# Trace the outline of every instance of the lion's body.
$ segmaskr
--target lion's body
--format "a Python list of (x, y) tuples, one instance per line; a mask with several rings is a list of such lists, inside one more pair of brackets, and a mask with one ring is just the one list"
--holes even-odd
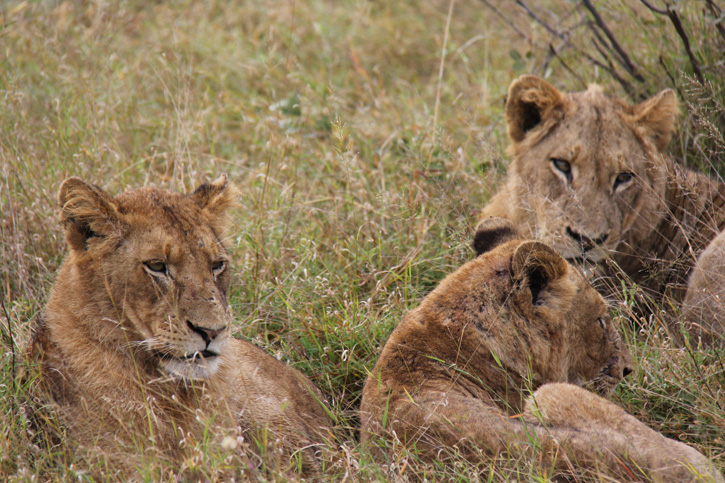
[(725, 231), (715, 238), (701, 254), (695, 267), (692, 272), (686, 296), (682, 305), (682, 317), (690, 333), (699, 335), (705, 343), (711, 343), (718, 340), (725, 341)]
[(234, 188), (223, 179), (185, 196), (153, 188), (133, 189), (114, 198), (77, 179), (67, 180), (59, 195), (70, 252), (60, 270), (28, 352), (39, 364), (38, 387), (49, 395), (74, 442), (89, 449), (98, 446), (106, 455), (140, 453), (153, 447), (166, 457), (179, 458), (183, 446), (202, 439), (207, 423), (218, 441), (223, 436), (242, 436), (252, 448), (256, 437), (269, 430), (269, 441), (289, 454), (299, 450), (306, 466), (314, 465), (314, 445), (323, 442), (322, 433), (331, 426), (317, 391), (307, 378), (248, 343), (229, 337), (231, 318), (227, 301), (229, 278), (228, 258), (222, 240), (227, 225), (225, 211), (233, 202)]
[(584, 92), (562, 93), (541, 79), (526, 75), (511, 85), (506, 108), (511, 160), (506, 183), (483, 210), (483, 216), (503, 216), (512, 220), (523, 233), (550, 244), (567, 259), (597, 263), (602, 273), (614, 273), (606, 261), (611, 258), (626, 276), (658, 300), (665, 297), (679, 303), (684, 297), (690, 272), (699, 254), (725, 227), (725, 184), (676, 165), (664, 152), (674, 129), (678, 103), (672, 91), (665, 91), (635, 107), (605, 96), (597, 85)]
[[(570, 461), (583, 473), (594, 468), (613, 477), (627, 476), (617, 458), (634, 464), (663, 481), (687, 471), (680, 467), (666, 468), (673, 458), (684, 457), (702, 471), (710, 464), (702, 455), (679, 443), (659, 444), (665, 439), (628, 415), (627, 428), (612, 421), (625, 412), (606, 400), (578, 387), (585, 384), (605, 397), (629, 370), (629, 355), (612, 324), (602, 297), (590, 286), (583, 276), (550, 248), (538, 242), (522, 241), (512, 226), (499, 219), (484, 220), (476, 236), (475, 249), (482, 254), (447, 277), (394, 329), (365, 385), (361, 407), (361, 440), (374, 446), (379, 438), (399, 442), (420, 452), (421, 459), (438, 460), (454, 448), (468, 458), (479, 458), (479, 449), (492, 456), (508, 453), (511, 457), (550, 458), (559, 447), (556, 467), (563, 470)], [(628, 455), (636, 448), (649, 453), (649, 449), (667, 450), (653, 460)], [(576, 420), (576, 413), (587, 410), (592, 403), (592, 419)], [(534, 392), (543, 420), (531, 409), (530, 393)], [(531, 444), (532, 433), (542, 448), (537, 455)], [(571, 414), (572, 421), (560, 417), (561, 412)]]

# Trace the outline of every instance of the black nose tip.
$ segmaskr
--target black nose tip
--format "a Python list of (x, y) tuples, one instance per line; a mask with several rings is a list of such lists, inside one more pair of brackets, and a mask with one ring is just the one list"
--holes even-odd
[(201, 339), (208, 344), (213, 340), (220, 334), (225, 331), (227, 327), (225, 326), (219, 329), (211, 329), (194, 325), (194, 324), (187, 320), (187, 325), (189, 329), (198, 334), (203, 338)]
[(633, 372), (633, 369), (628, 367), (624, 367), (626, 368), (623, 368), (623, 377), (627, 377), (629, 375)]

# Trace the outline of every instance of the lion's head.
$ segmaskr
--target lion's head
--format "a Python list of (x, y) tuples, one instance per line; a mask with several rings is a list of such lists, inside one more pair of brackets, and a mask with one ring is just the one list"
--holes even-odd
[(142, 363), (158, 367), (170, 375), (184, 379), (206, 379), (218, 370), (229, 336), (231, 319), (227, 298), (230, 277), (229, 258), (223, 239), (228, 224), (227, 209), (236, 202), (236, 191), (224, 175), (212, 183), (202, 185), (192, 193), (183, 195), (152, 187), (129, 190), (113, 198), (101, 189), (78, 178), (66, 179), (59, 190), (60, 215), (70, 253), (51, 297), (51, 306), (60, 310), (77, 310), (101, 345), (131, 351)]
[(458, 444), (470, 424), (483, 429), (471, 429), (470, 437), (483, 447), (496, 448), (500, 443), (495, 434), (501, 412), (519, 415), (529, 394), (547, 383), (569, 383), (588, 387), (603, 396), (609, 395), (624, 376), (631, 372), (631, 356), (618, 335), (603, 299), (579, 271), (548, 245), (523, 238), (508, 219), (488, 218), (479, 225), (473, 242), (477, 257), (450, 274), (413, 310), (407, 314), (390, 335), (365, 386), (361, 403), (362, 437), (366, 442), (371, 436), (394, 432), (405, 441), (416, 441), (417, 447), (437, 454), (440, 439), (447, 445)]
[(564, 94), (542, 79), (532, 76), (523, 76), (510, 85), (506, 105), (507, 132), (511, 143), (508, 152), (513, 158), (509, 173), (509, 184), (531, 231), (530, 235), (551, 245), (566, 258), (597, 262), (613, 254), (620, 243), (633, 244), (646, 239), (663, 210), (668, 171), (672, 164), (662, 155), (673, 132), (678, 109), (675, 93), (668, 89), (637, 105), (629, 105), (617, 99), (606, 97), (598, 86), (594, 85), (584, 92)]
[[(469, 333), (474, 345), (488, 346), (503, 364), (525, 376), (528, 370), (536, 385), (551, 382), (566, 382), (589, 387), (604, 396), (609, 395), (622, 378), (631, 372), (631, 358), (612, 321), (605, 301), (578, 270), (550, 247), (540, 242), (522, 240), (510, 221), (502, 218), (489, 218), (480, 223), (473, 241), (478, 257), (460, 269), (447, 284), (459, 296), (471, 291), (457, 303), (461, 307), (473, 305), (464, 311), (475, 315), (476, 306), (493, 305), (495, 318), (480, 309)], [(489, 289), (481, 290), (484, 280)]]

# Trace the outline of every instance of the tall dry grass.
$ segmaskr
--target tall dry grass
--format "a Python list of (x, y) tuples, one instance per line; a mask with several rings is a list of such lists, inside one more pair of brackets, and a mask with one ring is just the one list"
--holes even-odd
[[(326, 394), (343, 435), (340, 449), (330, 453), (327, 470), (331, 480), (407, 479), (414, 455), (402, 454), (386, 468), (376, 464), (357, 446), (357, 409), (364, 380), (390, 330), (443, 276), (472, 256), (469, 244), (478, 212), (495, 189), (507, 163), (501, 156), (506, 143), (501, 109), (509, 82), (522, 73), (535, 72), (563, 88), (579, 89), (589, 82), (603, 83), (612, 94), (632, 97), (674, 86), (682, 96), (686, 122), (671, 147), (676, 158), (699, 169), (722, 173), (723, 41), (707, 1), (677, 5), (705, 80), (699, 82), (673, 33), (670, 21), (632, 0), (595, 5), (635, 61), (646, 82), (623, 78), (630, 88), (593, 60), (606, 64), (592, 44), (591, 15), (578, 3), (550, 1), (536, 13), (569, 37), (560, 38), (531, 16), (524, 3), (458, 2), (307, 1), (259, 2), (148, 1), (8, 2), (0, 7), (0, 270), (3, 339), (0, 366), (0, 475), (11, 481), (88, 479), (88, 465), (104, 465), (60, 450), (48, 451), (31, 436), (18, 403), (25, 391), (13, 381), (32, 320), (41, 309), (65, 250), (54, 197), (62, 179), (77, 174), (113, 192), (148, 183), (183, 192), (225, 171), (243, 192), (242, 206), (235, 214), (233, 305), (237, 332), (308, 375)], [(722, 351), (694, 352), (672, 347), (654, 318), (620, 326), (637, 361), (637, 372), (621, 386), (615, 400), (655, 429), (697, 447), (725, 467), (725, 374)], [(527, 463), (499, 460), (477, 467), (461, 462), (451, 466), (418, 468), (427, 479), (546, 480), (547, 476)], [(210, 480), (223, 478), (227, 457), (203, 451), (198, 454)], [(147, 481), (174, 478), (174, 468), (152, 458), (139, 477)]]

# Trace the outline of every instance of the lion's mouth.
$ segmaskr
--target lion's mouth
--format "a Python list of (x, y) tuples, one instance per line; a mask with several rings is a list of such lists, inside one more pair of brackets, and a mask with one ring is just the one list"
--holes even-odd
[(217, 353), (209, 350), (204, 350), (202, 351), (197, 351), (190, 354), (186, 354), (182, 356), (177, 356), (170, 354), (166, 353), (156, 352), (156, 355), (160, 358), (164, 360), (181, 360), (193, 362), (197, 362), (205, 360), (211, 360), (221, 355)]
[(190, 355), (183, 356), (183, 360), (190, 360), (194, 361), (200, 358), (206, 359), (210, 359), (219, 356), (220, 354), (214, 352), (209, 350), (205, 350), (201, 351), (197, 351)]

